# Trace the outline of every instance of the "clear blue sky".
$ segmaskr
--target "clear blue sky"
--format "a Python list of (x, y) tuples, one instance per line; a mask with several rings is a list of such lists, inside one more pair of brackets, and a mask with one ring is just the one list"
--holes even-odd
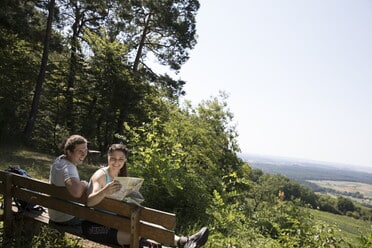
[(196, 104), (213, 96), (217, 96), (219, 91), (224, 91), (229, 94), (228, 105), (233, 114), (239, 136), (238, 141), (243, 153), (291, 157), (372, 167), (372, 0), (233, 0), (229, 1), (215, 0), (200, 0), (201, 6), (197, 19), (198, 44), (191, 52), (189, 61), (182, 67), (179, 77), (187, 82), (185, 87), (187, 99)]

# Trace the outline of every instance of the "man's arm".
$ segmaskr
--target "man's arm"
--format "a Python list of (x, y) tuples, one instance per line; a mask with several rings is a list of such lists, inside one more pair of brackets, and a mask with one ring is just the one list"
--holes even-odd
[(70, 178), (65, 181), (65, 185), (67, 189), (72, 196), (76, 198), (80, 198), (85, 192), (87, 188), (88, 183), (85, 181), (81, 181), (77, 178), (73, 177), (74, 178)]

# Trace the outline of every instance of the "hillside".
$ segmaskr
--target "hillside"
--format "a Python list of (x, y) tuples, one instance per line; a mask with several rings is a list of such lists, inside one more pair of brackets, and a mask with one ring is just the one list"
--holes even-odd
[(345, 216), (337, 215), (330, 213), (322, 211), (315, 210), (311, 210), (311, 214), (313, 214), (317, 220), (332, 226), (332, 225), (337, 226), (338, 230), (335, 234), (338, 238), (342, 238), (346, 241), (353, 243), (353, 240), (360, 238), (361, 233), (371, 233), (372, 229), (370, 222), (360, 220), (352, 218)]

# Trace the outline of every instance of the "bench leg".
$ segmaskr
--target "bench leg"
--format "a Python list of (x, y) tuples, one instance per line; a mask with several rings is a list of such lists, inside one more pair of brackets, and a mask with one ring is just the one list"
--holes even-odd
[(14, 220), (15, 227), (15, 234), (18, 236), (16, 237), (21, 236), (23, 240), (29, 244), (31, 244), (33, 237), (38, 235), (40, 234), (42, 229), (41, 228), (42, 224), (41, 223), (30, 218), (29, 218), (22, 216), (16, 216)]
[(135, 248), (139, 247), (139, 216), (140, 208), (134, 208), (132, 209), (131, 218), (131, 242), (130, 246), (131, 248)]
[(14, 213), (13, 220), (10, 226), (6, 226), (12, 231), (10, 235), (9, 230), (3, 238), (2, 247), (32, 247), (33, 237), (41, 232), (41, 223), (32, 220), (28, 218), (24, 218), (24, 217)]

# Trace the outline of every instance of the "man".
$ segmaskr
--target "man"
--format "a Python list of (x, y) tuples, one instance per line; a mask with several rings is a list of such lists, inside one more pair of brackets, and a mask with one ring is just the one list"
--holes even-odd
[[(88, 184), (86, 181), (81, 181), (77, 168), (77, 166), (82, 164), (88, 153), (87, 140), (83, 137), (79, 135), (72, 135), (67, 139), (63, 145), (64, 154), (57, 157), (52, 166), (50, 171), (49, 182), (50, 183), (61, 187), (65, 187), (73, 197), (78, 198), (82, 197), (84, 193), (85, 194)], [(53, 222), (57, 224), (66, 225), (81, 225), (81, 220), (77, 217), (60, 212), (53, 209), (48, 209), (49, 218)]]

